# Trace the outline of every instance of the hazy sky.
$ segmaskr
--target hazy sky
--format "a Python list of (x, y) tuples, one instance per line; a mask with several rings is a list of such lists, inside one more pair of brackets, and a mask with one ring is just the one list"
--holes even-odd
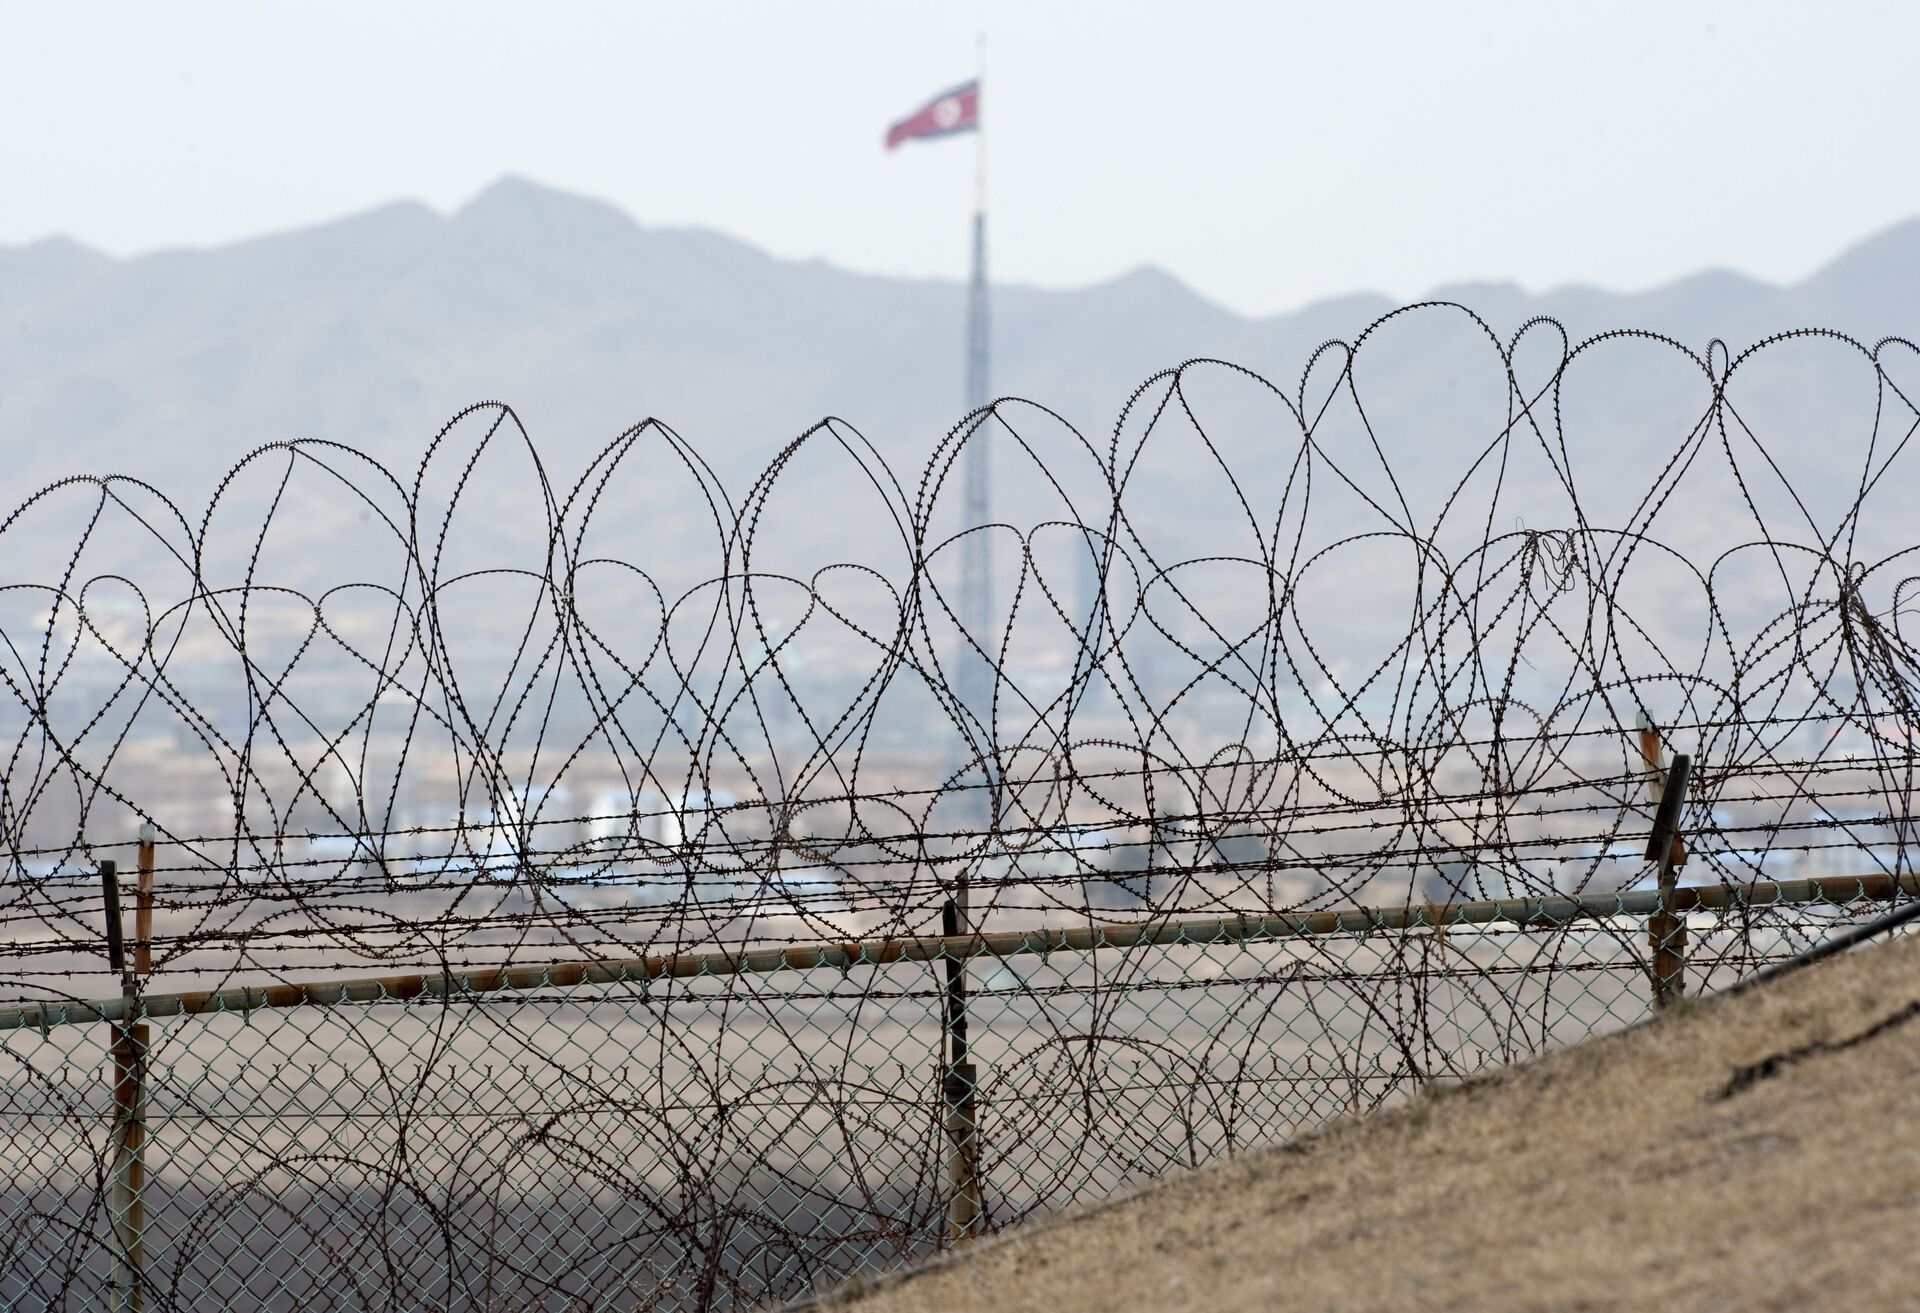
[(449, 209), (507, 171), (614, 201), (647, 225), (710, 225), (776, 251), (870, 271), (951, 276), (963, 270), (973, 151), (964, 137), (883, 152), (885, 124), (973, 70), (975, 28), (985, 24), (995, 277), (1051, 285), (1083, 284), (1151, 262), (1243, 311), (1277, 311), (1323, 295), (1366, 289), (1407, 296), (1451, 280), (1512, 277), (1533, 288), (1577, 280), (1628, 290), (1715, 265), (1779, 281), (1801, 277), (1846, 244), (1920, 210), (1910, 105), (1920, 6), (1858, 3), (1616, 3), (1136, 4), (911, 2), (591, 4), (464, 3), (68, 5), (0, 0), (0, 243), (64, 232), (117, 253), (209, 243), (305, 224), (406, 196)]

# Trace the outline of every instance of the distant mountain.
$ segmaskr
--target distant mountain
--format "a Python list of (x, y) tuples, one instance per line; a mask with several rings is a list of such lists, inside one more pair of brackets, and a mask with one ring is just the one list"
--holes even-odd
[[(737, 506), (787, 442), (826, 415), (857, 426), (897, 478), (896, 509), (923, 492), (925, 457), (960, 416), (964, 287), (953, 281), (888, 279), (774, 257), (712, 231), (646, 228), (610, 206), (509, 177), (448, 216), (403, 203), (312, 228), (219, 247), (114, 259), (59, 238), (0, 252), (0, 450), (7, 453), (0, 508), (68, 474), (120, 472), (153, 481), (196, 523), (222, 474), (263, 442), (320, 437), (368, 452), (408, 488), (431, 438), (457, 409), (488, 397), (510, 402), (530, 432), (556, 503), (620, 432), (650, 416), (666, 421), (711, 465), (721, 493)], [(1635, 295), (1568, 286), (1535, 296), (1507, 283), (1471, 283), (1434, 292), (1473, 311), (1402, 314), (1369, 335), (1347, 389), (1335, 386), (1340, 352), (1323, 355), (1303, 390), (1303, 370), (1329, 340), (1354, 341), (1394, 303), (1362, 294), (1263, 319), (1238, 316), (1150, 267), (1079, 290), (994, 289), (994, 392), (1039, 401), (1080, 433), (1033, 409), (1009, 410), (1039, 462), (1006, 437), (995, 449), (996, 513), (1018, 525), (1100, 516), (1106, 461), (1129, 479), (1135, 527), (1166, 544), (1157, 560), (1258, 557), (1273, 551), (1277, 507), (1298, 493), (1300, 427), (1277, 396), (1234, 374), (1200, 373), (1182, 397), (1147, 393), (1118, 437), (1115, 420), (1148, 376), (1193, 357), (1214, 357), (1255, 370), (1306, 412), (1342, 479), (1317, 472), (1316, 506), (1353, 491), (1348, 509), (1323, 513), (1312, 534), (1406, 522), (1424, 536), (1459, 489), (1444, 550), (1468, 550), (1488, 531), (1628, 521), (1713, 406), (1707, 372), (1668, 347), (1627, 338), (1584, 352), (1559, 389), (1539, 401), (1515, 459), (1476, 466), (1559, 363), (1557, 342), (1536, 327), (1516, 355), (1511, 389), (1497, 345), (1537, 316), (1556, 316), (1574, 340), (1612, 328), (1666, 334), (1702, 358), (1716, 336), (1735, 351), (1784, 328), (1830, 326), (1868, 343), (1920, 327), (1920, 220), (1881, 233), (1790, 288), (1714, 271)], [(1858, 488), (1877, 417), (1876, 377), (1856, 349), (1823, 342), (1777, 351), (1730, 411), (1766, 450), (1738, 456), (1742, 468), (1785, 471), (1792, 489), (1733, 485), (1661, 502), (1665, 538), (1710, 562), (1716, 535), (1754, 537), (1743, 497), (1827, 536)], [(897, 557), (899, 529), (843, 455), (820, 446), (781, 466), (779, 490), (759, 519), (769, 561), (803, 576), (835, 560), (882, 564)], [(713, 514), (674, 458), (611, 485), (599, 502), (599, 551), (696, 580), (714, 570)], [(354, 528), (378, 508), (306, 486), (282, 497), (265, 467), (227, 489), (237, 582), (258, 516), (278, 498), (291, 555), (277, 579), (304, 587), (352, 578), (380, 553)], [(524, 463), (467, 484), (462, 495), (494, 564), (537, 570), (547, 522)], [(463, 474), (447, 446), (422, 498), (430, 511)], [(47, 563), (14, 562), (17, 571), (58, 572), (66, 549), (49, 545)], [(1568, 477), (1581, 485), (1577, 513), (1562, 490)], [(1020, 558), (1011, 540), (997, 558), (1010, 571)]]
[[(14, 455), (3, 489), (12, 494), (66, 473), (117, 470), (205, 482), (258, 443), (298, 436), (327, 436), (410, 466), (427, 437), (460, 405), (491, 396), (513, 403), (547, 453), (580, 461), (627, 425), (651, 414), (672, 422), (726, 471), (753, 471), (814, 418), (843, 415), (907, 465), (958, 417), (963, 291), (957, 283), (865, 277), (816, 262), (782, 261), (711, 231), (644, 228), (608, 205), (507, 178), (447, 217), (404, 203), (317, 227), (211, 249), (170, 251), (117, 261), (60, 238), (0, 251), (0, 447)], [(994, 391), (1039, 399), (1094, 434), (1105, 432), (1131, 390), (1153, 371), (1197, 355), (1233, 359), (1290, 387), (1310, 351), (1327, 338), (1354, 336), (1392, 303), (1364, 295), (1313, 305), (1292, 314), (1250, 320), (1204, 300), (1163, 271), (1146, 269), (1072, 292), (1001, 286), (994, 295)], [(1920, 279), (1920, 220), (1865, 241), (1798, 286), (1774, 287), (1716, 272), (1632, 296), (1569, 287), (1533, 297), (1506, 283), (1438, 288), (1435, 297), (1469, 303), (1505, 334), (1533, 315), (1558, 315), (1578, 334), (1614, 327), (1654, 328), (1700, 348), (1716, 334), (1738, 345), (1769, 330), (1826, 324), (1868, 339), (1912, 328)]]

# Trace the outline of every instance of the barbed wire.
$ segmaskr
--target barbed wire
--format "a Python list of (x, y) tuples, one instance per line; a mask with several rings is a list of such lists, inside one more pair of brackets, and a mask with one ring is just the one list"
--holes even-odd
[[(133, 857), (139, 825), (154, 826), (150, 993), (345, 976), (898, 938), (967, 932), (1629, 892), (1654, 878), (1645, 850), (1661, 780), (1639, 734), (1691, 757), (1684, 883), (1734, 887), (1829, 875), (1911, 877), (1917, 655), (1901, 629), (1920, 583), (1902, 465), (1919, 416), (1891, 361), (1914, 348), (1812, 331), (1704, 353), (1645, 332), (1572, 339), (1543, 319), (1504, 339), (1462, 307), (1413, 306), (1316, 352), (1290, 391), (1229, 363), (1196, 360), (1145, 381), (1101, 440), (1036, 404), (1008, 398), (964, 419), (905, 477), (852, 424), (827, 418), (790, 441), (737, 494), (693, 444), (658, 419), (629, 428), (567, 482), (501, 402), (457, 414), (407, 478), (336, 440), (277, 441), (249, 453), (196, 509), (132, 478), (73, 477), (36, 492), (0, 523), (0, 985), (14, 1002), (66, 1005), (113, 993), (95, 863)], [(187, 1159), (151, 1307), (242, 1296), (250, 1279), (193, 1257), (261, 1227), (303, 1250), (274, 1290), (324, 1272), (361, 1297), (372, 1261), (392, 1269), (383, 1295), (440, 1307), (630, 1300), (703, 1307), (761, 1299), (940, 1244), (947, 1207), (935, 1074), (953, 1068), (956, 1014), (985, 1058), (981, 1172), (992, 1226), (1621, 1018), (1647, 969), (1644, 937), (1589, 915), (1563, 924), (994, 961), (939, 980), (926, 963), (867, 967), (835, 984), (751, 974), (458, 1000), (390, 1022), (282, 1015), (265, 1050), (213, 1021), (168, 1023), (152, 1054)], [(0, 1291), (78, 1292), (99, 1273), (54, 1253), (102, 1207), (98, 1147), (81, 1148), (98, 1099), (47, 1095), (95, 1170), (53, 1163), (12, 1206), (42, 1247), (0, 1255)], [(1810, 907), (1724, 910), (1694, 936), (1700, 979), (1724, 979), (1802, 947), (1851, 912)], [(1402, 335), (1415, 326), (1474, 344), (1480, 421), (1403, 396), (1419, 371)], [(258, 1115), (202, 1086), (235, 1064), (278, 1089), (306, 1062), (303, 1102), (236, 1168), (221, 1119)], [(528, 1259), (540, 1228), (527, 1183), (546, 1180), (604, 1205), (592, 1259)], [(61, 1089), (72, 1056), (46, 1028), (0, 1035), (11, 1088)], [(994, 538), (993, 631), (967, 633), (956, 593), (961, 548), (976, 534)], [(993, 443), (1003, 519), (963, 524), (950, 478), (973, 443)], [(507, 1139), (463, 1131), (476, 1063), (515, 1049), (539, 1067), (486, 1105)], [(1843, 360), (1872, 405), (1792, 408), (1802, 351)], [(331, 1107), (382, 1129), (311, 1156), (298, 1129)], [(318, 1220), (334, 1174), (351, 1166), (357, 1234)], [(397, 1247), (410, 1227), (442, 1236), (431, 1282)], [(463, 1186), (399, 1163), (423, 1149), (476, 1175)], [(1645, 386), (1589, 394), (1623, 353)], [(787, 1103), (804, 1110), (778, 1135), (738, 1121)], [(639, 1246), (652, 1290), (608, 1275)]]

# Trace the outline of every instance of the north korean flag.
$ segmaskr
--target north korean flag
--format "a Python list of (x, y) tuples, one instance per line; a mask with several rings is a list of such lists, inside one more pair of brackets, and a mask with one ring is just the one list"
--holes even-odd
[(886, 134), (885, 145), (890, 150), (909, 140), (938, 137), (976, 130), (979, 126), (980, 86), (977, 79), (962, 84), (940, 94), (915, 112), (893, 124)]

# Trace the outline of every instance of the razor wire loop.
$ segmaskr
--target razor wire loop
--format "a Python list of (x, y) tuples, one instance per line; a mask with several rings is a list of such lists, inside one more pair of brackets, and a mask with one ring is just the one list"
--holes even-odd
[[(1627, 332), (1576, 340), (1545, 319), (1504, 338), (1462, 308), (1424, 305), (1319, 348), (1289, 388), (1223, 362), (1193, 361), (1143, 382), (1104, 439), (1014, 398), (962, 423), (912, 475), (844, 420), (817, 423), (742, 481), (657, 419), (631, 427), (569, 479), (493, 401), (455, 415), (409, 475), (336, 441), (270, 442), (245, 456), (197, 509), (122, 476), (63, 479), (0, 520), (0, 1118), (17, 1190), (0, 1201), (0, 1302), (97, 1307), (109, 1281), (109, 1030), (142, 1023), (148, 1180), (144, 1307), (746, 1307), (918, 1256), (1032, 1216), (1648, 1015), (1649, 919), (1671, 911), (1697, 988), (1722, 988), (1912, 898), (1917, 656), (1901, 626), (1916, 586), (1908, 344), (1786, 333), (1741, 352)], [(1436, 324), (1473, 345), (1498, 400), (1447, 465), (1373, 387), (1410, 330)], [(1808, 349), (1866, 363), (1872, 419), (1808, 471), (1769, 406), (1777, 360)], [(152, 976), (115, 1001), (95, 875), (148, 822), (158, 831)], [(1582, 427), (1595, 367), (1636, 352), (1635, 399), (1677, 420), (1632, 481)], [(989, 418), (1014, 502), (992, 526), (957, 521), (954, 453)], [(1002, 537), (992, 633), (970, 633), (951, 585), (970, 534)], [(1701, 765), (1671, 816), (1651, 798), (1633, 727), (1646, 715)], [(1663, 887), (1649, 837), (1684, 836), (1690, 884)], [(956, 1168), (980, 1208), (954, 1213)], [(968, 924), (941, 924), (961, 888)]]

